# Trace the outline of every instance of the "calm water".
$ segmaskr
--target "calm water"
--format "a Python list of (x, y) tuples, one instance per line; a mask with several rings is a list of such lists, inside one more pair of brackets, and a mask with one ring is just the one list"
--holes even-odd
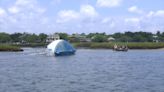
[(55, 57), (46, 53), (44, 48), (25, 48), (25, 52), (16, 52), (18, 53), (10, 52), (0, 52), (0, 92), (164, 92), (164, 50), (130, 50), (127, 52), (115, 52), (111, 50), (99, 50), (81, 49), (77, 50), (76, 55), (60, 57)]

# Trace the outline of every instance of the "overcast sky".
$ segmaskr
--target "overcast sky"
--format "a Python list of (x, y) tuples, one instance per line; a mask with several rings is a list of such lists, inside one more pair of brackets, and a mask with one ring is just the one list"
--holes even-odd
[(0, 32), (6, 32), (10, 33), (19, 32), (42, 33), (40, 32), (49, 33), (59, 32), (74, 33), (79, 33), (102, 32), (111, 33), (129, 31), (140, 31), (155, 32), (158, 30), (164, 32), (164, 0), (0, 0)]

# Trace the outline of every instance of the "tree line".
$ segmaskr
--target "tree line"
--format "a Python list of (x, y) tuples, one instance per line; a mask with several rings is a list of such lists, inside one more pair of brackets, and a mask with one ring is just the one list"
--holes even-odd
[(39, 35), (32, 33), (34, 34), (28, 33), (16, 33), (10, 34), (3, 32), (1, 32), (0, 35), (0, 43), (10, 43), (15, 42), (26, 43), (24, 42), (33, 43), (38, 43), (43, 42), (44, 43), (47, 37), (47, 34), (41, 33)]
[[(164, 42), (164, 32), (162, 32), (158, 31), (154, 34), (150, 32), (143, 32), (141, 31), (137, 32), (133, 32), (127, 31), (129, 32), (120, 33), (120, 32), (112, 34), (100, 33), (91, 33), (87, 34), (83, 33), (76, 35), (78, 34), (72, 34), (70, 35), (66, 33), (56, 33), (61, 37), (59, 38), (74, 42), (79, 42), (81, 41), (80, 38), (90, 39), (93, 42), (106, 42), (110, 39), (107, 38), (111, 37), (115, 39), (114, 41), (121, 42), (151, 42), (155, 41)], [(11, 34), (3, 32), (0, 32), (0, 43), (12, 43), (16, 42), (25, 43), (45, 43), (48, 36), (48, 34), (42, 33), (38, 34), (32, 33), (13, 33)]]

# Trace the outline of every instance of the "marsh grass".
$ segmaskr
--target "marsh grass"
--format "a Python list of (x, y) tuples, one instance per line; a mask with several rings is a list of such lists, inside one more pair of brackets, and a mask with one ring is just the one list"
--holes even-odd
[(6, 44), (0, 44), (0, 51), (23, 51), (23, 49), (19, 48), (21, 47), (15, 46), (14, 46)]
[(82, 47), (94, 49), (104, 48), (105, 49), (112, 49), (115, 44), (119, 46), (126, 45), (127, 45), (129, 49), (157, 49), (164, 48), (164, 43), (160, 42), (162, 43), (147, 42), (130, 42), (126, 43), (122, 42), (105, 42), (101, 43), (95, 42), (82, 42), (80, 43), (73, 43), (73, 45), (77, 48), (82, 48)]

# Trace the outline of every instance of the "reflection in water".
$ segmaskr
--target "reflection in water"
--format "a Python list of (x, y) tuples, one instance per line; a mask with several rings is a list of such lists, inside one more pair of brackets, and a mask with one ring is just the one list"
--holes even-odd
[(77, 50), (76, 54), (71, 56), (56, 57), (46, 52), (46, 49), (42, 48), (25, 48), (25, 52), (16, 52), (18, 53), (10, 52), (0, 52), (0, 92), (163, 92), (164, 90), (163, 85), (164, 87), (164, 71), (163, 73), (164, 67), (163, 57), (164, 53), (163, 50), (130, 50), (127, 52), (114, 52), (111, 50), (99, 50), (81, 49)]

